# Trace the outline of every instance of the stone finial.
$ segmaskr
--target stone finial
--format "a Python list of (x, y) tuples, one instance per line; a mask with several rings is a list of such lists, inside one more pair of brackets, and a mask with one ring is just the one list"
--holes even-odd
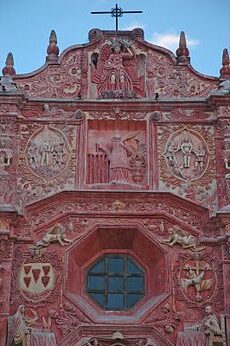
[(124, 337), (122, 333), (118, 331), (114, 332), (112, 336), (112, 340), (124, 340)]
[(184, 64), (186, 63), (190, 63), (189, 51), (187, 47), (186, 39), (184, 31), (181, 31), (180, 36), (179, 43), (179, 47), (176, 51), (177, 59), (178, 63), (182, 63)]
[(59, 51), (59, 47), (57, 45), (57, 36), (55, 31), (53, 30), (52, 29), (49, 39), (49, 44), (47, 48), (47, 54), (46, 61), (52, 63), (54, 63), (58, 61)]
[(226, 47), (223, 51), (222, 60), (222, 68), (220, 70), (220, 78), (223, 79), (229, 79), (230, 77), (230, 61), (228, 51)]
[(12, 76), (16, 74), (16, 72), (13, 66), (14, 66), (14, 62), (13, 55), (10, 51), (10, 53), (8, 53), (6, 60), (6, 62), (5, 66), (2, 70), (3, 76)]

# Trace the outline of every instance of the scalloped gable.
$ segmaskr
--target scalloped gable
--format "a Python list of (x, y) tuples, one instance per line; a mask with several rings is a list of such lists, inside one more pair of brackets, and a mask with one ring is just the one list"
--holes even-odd
[[(57, 61), (48, 58), (44, 66), (32, 73), (21, 75), (16, 75), (14, 79), (20, 90), (30, 97), (46, 98), (103, 99), (129, 99), (154, 98), (157, 92), (161, 98), (180, 97), (208, 96), (212, 90), (216, 89), (219, 82), (218, 78), (203, 75), (194, 70), (188, 61), (181, 62), (170, 50), (145, 42), (142, 28), (129, 31), (102, 31), (98, 29), (92, 29), (89, 33), (89, 43), (71, 46), (62, 53)], [(116, 74), (119, 74), (119, 83), (116, 82), (118, 78)]]

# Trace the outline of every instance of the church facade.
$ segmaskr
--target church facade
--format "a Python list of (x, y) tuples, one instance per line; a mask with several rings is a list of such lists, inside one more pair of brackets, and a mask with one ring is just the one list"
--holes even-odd
[(45, 66), (31, 73), (23, 75), (16, 74), (12, 53), (8, 55), (0, 82), (0, 324), (0, 345), (63, 346), (112, 346), (228, 345), (230, 341), (230, 69), (228, 52), (224, 48), (220, 77), (209, 77), (195, 71), (191, 65), (185, 35), (181, 33), (176, 55), (163, 47), (155, 46), (145, 41), (143, 30), (138, 28), (131, 31), (106, 31), (91, 29), (88, 44), (72, 46), (59, 55), (56, 33), (51, 31)]

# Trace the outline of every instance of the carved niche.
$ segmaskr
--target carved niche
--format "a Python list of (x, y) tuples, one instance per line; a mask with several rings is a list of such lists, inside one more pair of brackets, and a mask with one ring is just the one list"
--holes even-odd
[(111, 120), (101, 121), (90, 120), (89, 123), (88, 146), (87, 165), (87, 184), (110, 184), (114, 187), (120, 184), (127, 185), (127, 184), (137, 188), (146, 184), (146, 137), (145, 122), (138, 121), (131, 123), (124, 120), (115, 122)]
[(131, 44), (129, 40), (120, 39), (118, 40), (111, 40), (104, 43), (98, 51), (98, 49), (91, 53), (90, 58), (91, 90), (91, 95), (101, 99), (115, 98), (122, 99), (136, 98), (144, 95), (145, 77), (145, 62), (146, 58), (144, 54), (136, 54), (135, 49)]

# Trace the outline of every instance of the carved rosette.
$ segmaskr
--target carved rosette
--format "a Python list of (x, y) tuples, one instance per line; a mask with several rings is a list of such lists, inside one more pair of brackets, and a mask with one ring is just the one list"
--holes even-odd
[(56, 299), (60, 293), (62, 276), (61, 274), (62, 268), (61, 261), (54, 252), (49, 253), (45, 253), (41, 255), (34, 256), (29, 252), (21, 253), (20, 250), (16, 252), (15, 260), (13, 266), (13, 275), (12, 300), (22, 303), (30, 302), (34, 304), (40, 304), (50, 302)]

